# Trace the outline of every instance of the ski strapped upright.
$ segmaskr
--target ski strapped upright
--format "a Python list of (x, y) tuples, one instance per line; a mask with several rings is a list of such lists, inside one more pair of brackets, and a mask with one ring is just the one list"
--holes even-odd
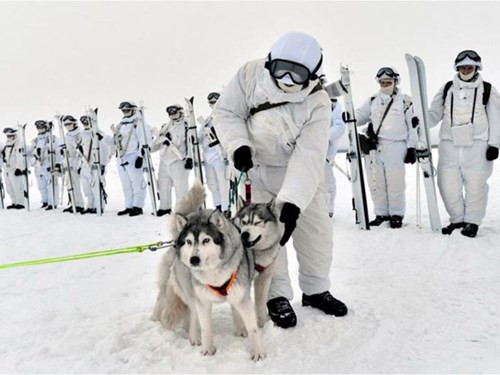
[(4, 201), (5, 193), (3, 181), (2, 170), (2, 164), (0, 161), (0, 209), (4, 209), (5, 208)]
[(415, 116), (419, 119), (419, 123), (418, 128), (417, 161), (422, 173), (427, 202), (429, 216), (431, 229), (434, 232), (441, 232), (441, 227), (440, 218), (437, 203), (437, 199), (435, 179), (436, 171), (433, 164), (431, 148), (431, 142), (429, 124), (426, 79), (425, 66), (421, 58), (407, 54), (405, 56), (409, 71), (410, 77), (410, 83)]
[(106, 194), (104, 188), (105, 187), (104, 178), (101, 168), (101, 157), (100, 142), (98, 132), (98, 122), (97, 118), (98, 108), (94, 109), (88, 107), (86, 110), (88, 116), (90, 120), (91, 128), (91, 140), (92, 144), (91, 155), (91, 163), (90, 167), (91, 171), (91, 187), (94, 192), (94, 196), (98, 197), (96, 210), (98, 215), (102, 216), (106, 199)]
[(200, 180), (202, 184), (204, 183), (201, 154), (200, 151), (198, 136), (193, 104), (194, 102), (194, 96), (189, 99), (185, 99), (187, 112), (188, 132), (189, 142), (192, 148), (193, 158), (193, 166), (196, 178)]
[(53, 122), (48, 122), (49, 130), (49, 150), (50, 180), (52, 200), (53, 209), (57, 208), (58, 203), (58, 199), (56, 189), (56, 177), (55, 173), (56, 173), (55, 169), (56, 159), (54, 145)]
[(23, 159), (23, 164), (24, 186), (23, 195), (24, 199), (25, 207), (30, 212), (30, 207), (29, 184), (29, 170), (26, 140), (26, 136), (25, 129), (27, 124), (22, 125), (18, 123), (18, 127), (21, 138), (20, 152), (21, 152)]
[(355, 212), (355, 220), (361, 230), (369, 230), (369, 220), (367, 200), (364, 179), (362, 160), (362, 155), (360, 149), (354, 106), (352, 98), (352, 89), (350, 81), (350, 73), (348, 67), (341, 66), (340, 70), (341, 74), (341, 81), (347, 92), (344, 96), (344, 106), (347, 118), (343, 119), (346, 123), (348, 131), (348, 138), (349, 142), (346, 157), (348, 161), (350, 171), (353, 199), (353, 209)]
[(60, 137), (61, 138), (60, 145), (61, 151), (63, 155), (63, 161), (65, 165), (63, 169), (63, 186), (64, 184), (64, 172), (68, 173), (67, 174), (69, 186), (67, 188), (68, 193), (71, 201), (72, 213), (76, 215), (77, 214), (76, 209), (76, 205), (74, 191), (74, 185), (73, 178), (71, 172), (71, 165), (69, 157), (69, 151), (68, 151), (64, 132), (62, 118), (63, 120), (63, 115), (56, 114), (56, 117), (58, 121)]
[(141, 153), (145, 161), (145, 165), (143, 169), (146, 174), (147, 183), (149, 191), (150, 201), (151, 199), (152, 215), (157, 216), (158, 207), (157, 202), (160, 199), (159, 194), (158, 184), (155, 176), (154, 167), (151, 156), (151, 151), (149, 143), (148, 131), (146, 131), (146, 127), (144, 115), (144, 107), (142, 106), (138, 109), (140, 117), (139, 120), (143, 135), (143, 143), (141, 147)]

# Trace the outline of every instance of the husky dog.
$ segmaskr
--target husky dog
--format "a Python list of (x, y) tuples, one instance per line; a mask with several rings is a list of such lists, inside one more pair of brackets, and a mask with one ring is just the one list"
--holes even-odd
[(216, 302), (227, 302), (231, 304), (233, 313), (238, 315), (243, 322), (251, 342), (251, 358), (256, 361), (266, 357), (262, 347), (252, 300), (250, 295), (251, 283), (255, 275), (253, 255), (244, 250), (238, 228), (218, 210), (201, 209), (205, 194), (202, 186), (198, 181), (176, 207), (176, 211), (170, 227), (175, 240), (174, 249), (165, 255), (160, 273), (160, 290), (152, 318), (159, 321), (168, 328), (182, 321), (189, 310), (189, 335), (191, 344), (200, 344), (199, 328), (201, 328), (202, 355), (213, 355), (216, 350), (213, 344), (211, 317), (212, 304)]
[(268, 318), (266, 308), (266, 304), (274, 268), (275, 261), (278, 255), (280, 248), (279, 242), (282, 234), (278, 221), (278, 214), (274, 199), (267, 203), (255, 203), (246, 205), (241, 197), (239, 199), (239, 209), (236, 214), (234, 220), (235, 225), (239, 227), (241, 231), (241, 237), (243, 244), (247, 251), (253, 252), (255, 260), (255, 269), (257, 273), (254, 286), (255, 304), (258, 326), (262, 328)]

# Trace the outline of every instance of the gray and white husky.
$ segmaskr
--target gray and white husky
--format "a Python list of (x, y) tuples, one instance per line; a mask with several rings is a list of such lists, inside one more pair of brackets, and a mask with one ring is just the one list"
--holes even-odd
[(267, 203), (259, 203), (245, 204), (241, 196), (239, 199), (239, 208), (233, 220), (236, 226), (240, 228), (242, 241), (246, 250), (253, 252), (255, 260), (255, 269), (257, 272), (254, 286), (255, 304), (258, 326), (262, 328), (268, 318), (266, 310), (266, 304), (276, 259), (280, 250), (279, 243), (282, 233), (278, 219), (278, 213), (274, 199)]
[(216, 350), (213, 344), (211, 317), (212, 303), (230, 302), (235, 318), (239, 317), (243, 322), (251, 343), (251, 358), (256, 361), (265, 358), (257, 325), (254, 307), (250, 294), (251, 284), (255, 273), (253, 256), (243, 248), (238, 228), (218, 210), (201, 209), (206, 194), (201, 183), (197, 182), (177, 205), (170, 228), (176, 245), (165, 255), (161, 266), (159, 284), (160, 288), (152, 318), (159, 321), (169, 330), (189, 316), (189, 337), (192, 344), (197, 346), (201, 343), (203, 355), (213, 355)]

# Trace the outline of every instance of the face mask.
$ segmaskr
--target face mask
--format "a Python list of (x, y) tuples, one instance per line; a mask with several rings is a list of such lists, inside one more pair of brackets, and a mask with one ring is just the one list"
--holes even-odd
[(475, 73), (475, 71), (474, 71), (470, 73), (466, 75), (465, 75), (460, 72), (459, 71), (459, 76), (461, 80), (465, 81), (469, 81), (470, 80), (474, 77)]
[(298, 85), (296, 84), (292, 85), (288, 85), (283, 83), (279, 81), (276, 81), (279, 88), (286, 93), (296, 93), (302, 90), (303, 89), (303, 85)]
[(385, 87), (381, 87), (380, 89), (381, 94), (392, 95), (394, 91), (394, 83), (390, 84), (392, 85)]

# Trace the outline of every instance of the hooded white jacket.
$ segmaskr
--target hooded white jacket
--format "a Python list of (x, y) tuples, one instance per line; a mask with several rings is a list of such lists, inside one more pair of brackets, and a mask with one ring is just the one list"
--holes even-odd
[[(303, 211), (312, 200), (320, 183), (324, 180), (324, 166), (328, 145), (331, 115), (330, 99), (324, 89), (309, 95), (318, 82), (312, 81), (307, 88), (296, 93), (286, 93), (277, 87), (268, 70), (264, 68), (265, 58), (246, 63), (226, 87), (214, 108), (213, 116), (216, 132), (225, 150), (232, 158), (236, 149), (242, 146), (249, 146), (252, 151), (253, 162), (264, 167), (270, 166), (286, 168), (285, 177), (277, 197), (277, 201), (293, 203)], [(290, 102), (284, 105), (262, 111), (251, 116), (249, 110), (267, 102), (271, 103)]]
[(456, 125), (467, 124), (471, 121), (475, 89), (477, 88), (476, 103), (474, 112), (473, 131), (473, 139), (487, 141), (490, 146), (500, 147), (500, 95), (496, 89), (492, 86), (489, 101), (485, 107), (482, 103), (484, 89), (482, 77), (479, 75), (475, 81), (471, 82), (465, 82), (459, 79), (458, 74), (453, 77), (453, 84), (447, 93), (444, 105), (443, 104), (443, 93), (445, 85), (442, 86), (432, 101), (429, 113), (430, 127), (437, 125), (442, 119), (439, 135), (441, 140), (453, 140), (451, 130), (451, 99), (453, 95), (453, 123)]
[[(416, 130), (412, 127), (411, 120), (413, 116), (413, 108), (411, 104), (411, 98), (398, 90), (394, 96), (394, 100), (391, 107), (384, 120), (380, 129), (379, 135), (379, 139), (393, 141), (407, 141), (407, 148), (415, 148), (417, 143), (417, 135)], [(365, 101), (361, 107), (356, 110), (356, 120), (359, 127), (371, 121), (373, 125), (373, 130), (376, 132), (380, 125), (384, 113), (391, 99), (391, 96), (379, 92)]]

